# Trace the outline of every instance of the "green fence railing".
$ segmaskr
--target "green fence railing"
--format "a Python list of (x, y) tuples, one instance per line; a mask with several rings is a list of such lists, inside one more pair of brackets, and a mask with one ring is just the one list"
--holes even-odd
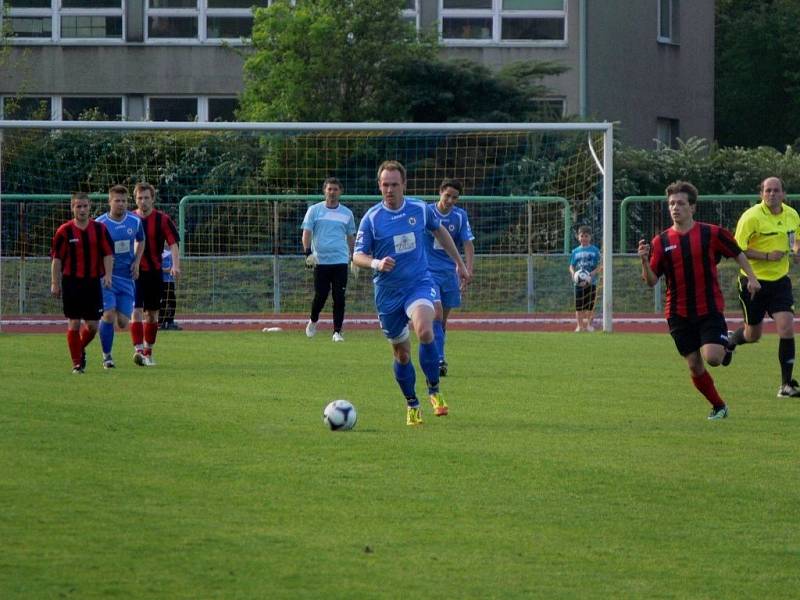
[[(629, 223), (630, 216), (629, 212), (632, 205), (639, 203), (654, 203), (663, 202), (666, 207), (665, 196), (629, 196), (623, 199), (620, 205), (619, 230), (619, 253), (629, 252), (628, 245)], [(728, 194), (720, 195), (699, 195), (698, 200), (698, 205), (710, 202), (747, 202), (752, 205), (758, 202), (760, 198), (755, 194), (742, 195)], [(738, 219), (739, 212), (728, 222), (719, 224), (733, 230)], [(795, 201), (800, 200), (800, 195), (792, 194), (787, 195), (787, 199)], [(649, 235), (653, 235), (657, 232), (653, 232)]]

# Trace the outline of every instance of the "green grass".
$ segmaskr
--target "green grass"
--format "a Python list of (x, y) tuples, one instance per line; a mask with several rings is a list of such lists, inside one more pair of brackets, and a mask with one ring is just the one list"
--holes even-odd
[[(588, 598), (795, 598), (800, 587), (800, 462), (797, 457), (800, 402), (775, 398), (778, 376), (775, 336), (739, 351), (731, 368), (712, 372), (732, 409), (729, 420), (707, 422), (708, 406), (691, 385), (685, 367), (667, 335), (596, 335), (452, 332), (449, 337), (451, 373), (442, 384), (452, 415), (437, 420), (427, 411), (423, 429), (405, 427), (403, 404), (390, 373), (390, 349), (378, 332), (349, 332), (345, 344), (332, 344), (325, 333), (309, 341), (298, 331), (274, 334), (174, 332), (159, 335), (156, 369), (137, 369), (130, 360), (127, 338), (118, 338), (118, 370), (103, 373), (95, 341), (87, 374), (71, 376), (64, 335), (0, 335), (0, 596), (4, 598)], [(328, 432), (320, 422), (323, 405), (339, 397), (353, 401), (360, 414), (352, 432)]]

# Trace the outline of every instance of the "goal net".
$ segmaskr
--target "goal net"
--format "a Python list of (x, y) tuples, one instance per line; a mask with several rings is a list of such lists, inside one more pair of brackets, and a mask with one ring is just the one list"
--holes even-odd
[[(462, 311), (485, 318), (562, 316), (565, 321), (574, 314), (573, 284), (568, 269), (570, 251), (576, 246), (576, 227), (589, 224), (593, 231), (593, 242), (607, 257), (603, 278), (598, 284), (597, 314), (610, 331), (612, 128), (606, 124), (330, 124), (49, 122), (0, 121), (0, 270), (0, 315), (4, 320), (43, 315), (60, 315), (60, 304), (49, 296), (49, 245), (56, 227), (70, 218), (68, 197), (72, 191), (90, 192), (95, 216), (107, 210), (107, 191), (112, 185), (150, 182), (157, 190), (156, 207), (170, 214), (180, 228), (183, 275), (177, 287), (180, 317), (306, 313), (313, 287), (301, 256), (300, 225), (308, 205), (322, 200), (322, 181), (331, 175), (343, 181), (343, 203), (353, 210), (357, 222), (368, 208), (380, 200), (376, 183), (377, 166), (385, 159), (400, 160), (408, 170), (407, 195), (436, 201), (441, 180), (456, 177), (465, 185), (459, 205), (467, 211), (475, 238), (475, 278), (464, 295)], [(363, 272), (348, 283), (348, 313), (373, 314), (372, 280)]]

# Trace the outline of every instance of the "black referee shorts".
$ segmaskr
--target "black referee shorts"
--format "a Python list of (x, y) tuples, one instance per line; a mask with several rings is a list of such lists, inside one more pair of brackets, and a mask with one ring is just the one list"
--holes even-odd
[(138, 279), (136, 281), (136, 294), (134, 308), (142, 308), (149, 311), (160, 311), (163, 286), (163, 281), (162, 272), (160, 271), (140, 271)]
[(700, 349), (703, 345), (710, 344), (726, 345), (728, 328), (724, 317), (721, 313), (715, 312), (693, 320), (678, 316), (672, 316), (667, 319), (671, 335), (678, 351), (682, 356), (686, 356)]
[(68, 319), (82, 319), (88, 321), (98, 321), (103, 312), (103, 300), (101, 282), (101, 278), (89, 278), (65, 276), (62, 280), (62, 299), (64, 316)]
[(787, 275), (780, 279), (773, 281), (759, 280), (761, 288), (752, 298), (747, 288), (747, 277), (739, 277), (739, 298), (743, 310), (745, 323), (749, 325), (759, 325), (768, 313), (770, 317), (779, 312), (789, 312), (794, 313), (794, 304), (791, 280)]

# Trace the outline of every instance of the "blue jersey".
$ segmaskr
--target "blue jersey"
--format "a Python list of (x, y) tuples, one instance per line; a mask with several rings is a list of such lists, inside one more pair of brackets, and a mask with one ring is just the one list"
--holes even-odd
[(377, 272), (373, 280), (376, 285), (391, 288), (409, 288), (420, 283), (422, 279), (430, 276), (424, 238), (426, 230), (431, 231), (438, 229), (441, 224), (432, 207), (415, 198), (406, 197), (401, 207), (396, 210), (389, 209), (382, 202), (370, 208), (361, 220), (356, 239), (355, 252), (371, 255), (376, 259), (391, 257), (396, 261), (394, 269), (389, 272)]
[(165, 249), (162, 253), (162, 259), (161, 257), (162, 267), (162, 281), (166, 283), (174, 283), (174, 278), (171, 273), (172, 263), (172, 255), (171, 250)]
[(319, 264), (345, 264), (349, 262), (350, 254), (347, 237), (354, 235), (356, 230), (353, 214), (350, 209), (340, 204), (335, 209), (327, 208), (324, 201), (315, 204), (308, 208), (300, 229), (312, 231), (312, 249), (318, 260)]
[(114, 243), (114, 265), (112, 275), (116, 277), (123, 277), (132, 280), (131, 268), (135, 255), (135, 241), (144, 242), (145, 234), (142, 226), (140, 217), (131, 212), (126, 212), (125, 216), (119, 221), (112, 218), (109, 213), (105, 213), (97, 218), (97, 222), (104, 223)]
[[(466, 212), (459, 207), (455, 207), (446, 215), (439, 211), (435, 204), (430, 204), (436, 216), (451, 235), (459, 252), (463, 251), (464, 242), (474, 240), (474, 239)], [(455, 271), (456, 265), (432, 233), (426, 231), (425, 240), (426, 248), (428, 255), (429, 269), (432, 274), (449, 274)]]
[[(570, 265), (576, 270), (583, 270), (590, 272), (596, 269), (600, 263), (601, 257), (599, 249), (595, 245), (590, 245), (586, 247), (582, 246), (578, 246), (572, 250), (570, 258)], [(597, 281), (597, 276), (592, 277), (592, 285), (596, 285)]]

